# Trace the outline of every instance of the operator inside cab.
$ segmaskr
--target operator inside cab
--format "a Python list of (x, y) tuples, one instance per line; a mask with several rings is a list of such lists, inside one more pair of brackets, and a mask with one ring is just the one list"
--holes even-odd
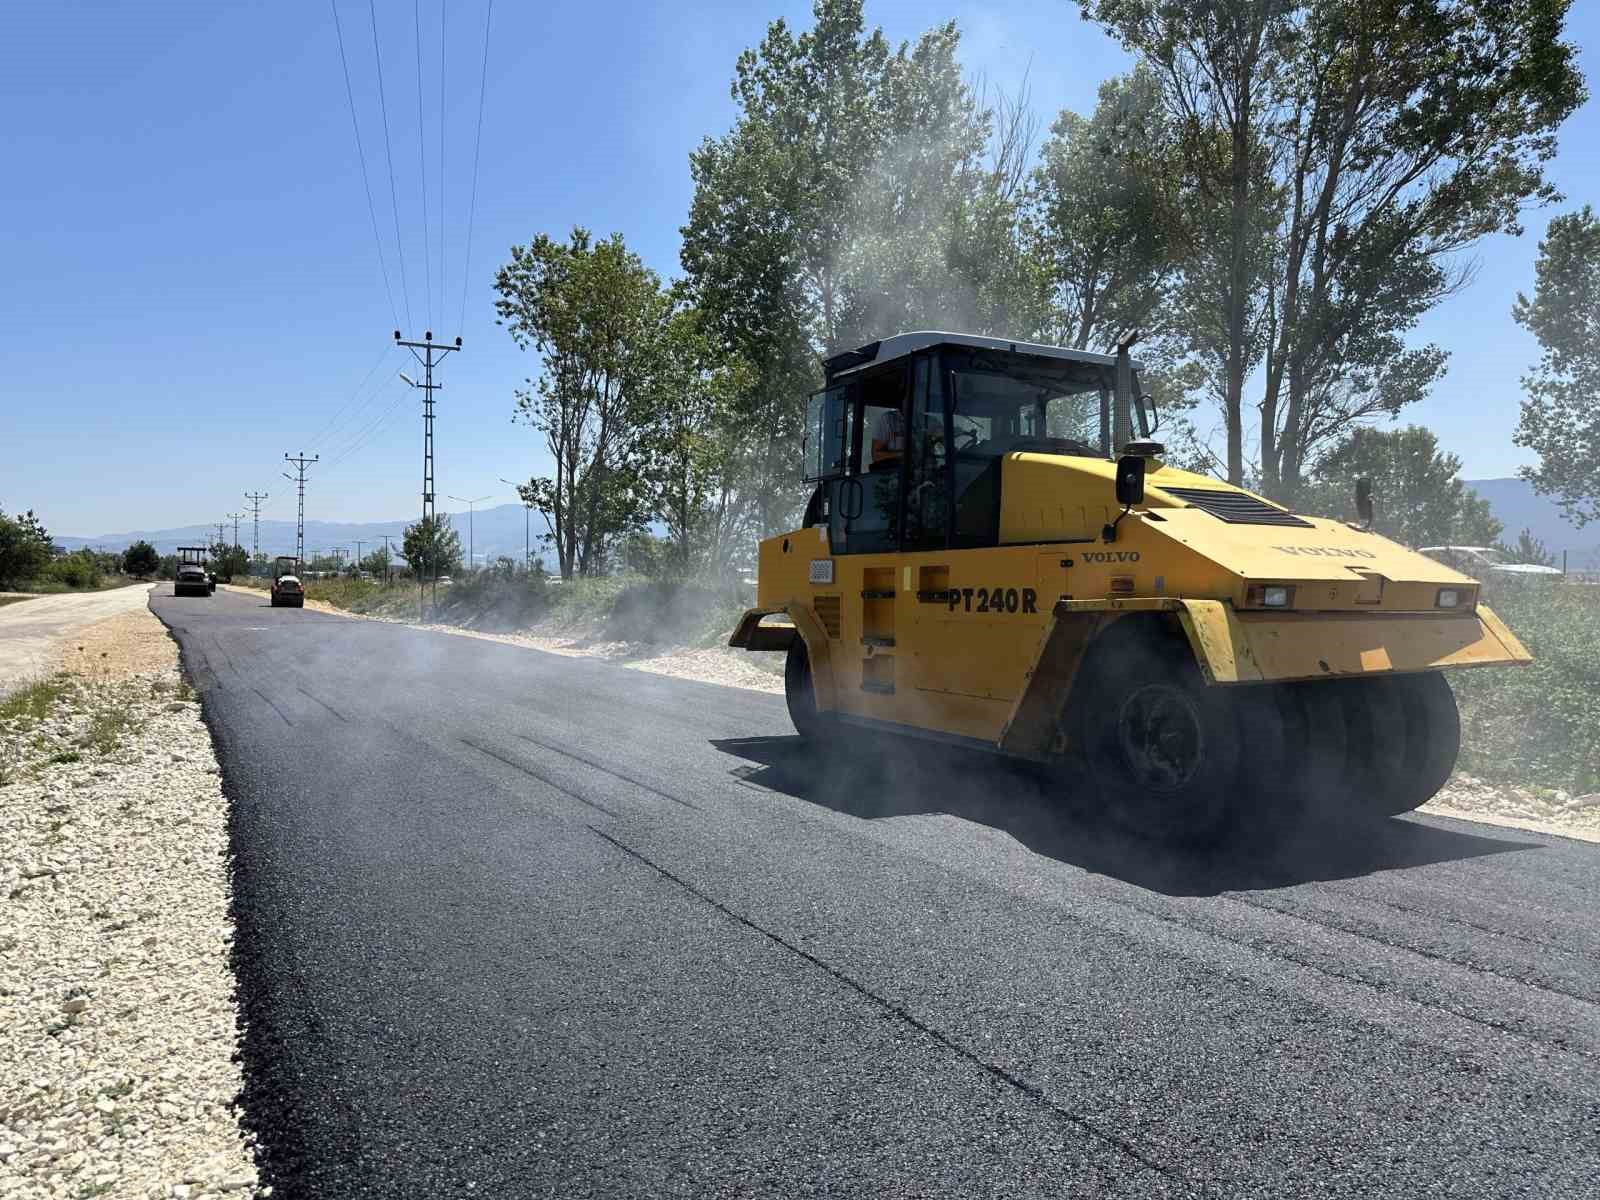
[(877, 470), (889, 465), (899, 465), (905, 450), (905, 422), (898, 408), (888, 408), (881, 411), (874, 420), (871, 431), (871, 450), (870, 469)]

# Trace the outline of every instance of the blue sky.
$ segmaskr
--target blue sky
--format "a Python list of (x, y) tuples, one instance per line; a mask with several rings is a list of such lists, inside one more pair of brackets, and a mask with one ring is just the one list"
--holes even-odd
[[(36, 508), (54, 532), (84, 535), (218, 520), (243, 506), (243, 491), (268, 491), (263, 517), (293, 517), (293, 488), (281, 475), (284, 452), (322, 452), (308, 484), (308, 515), (327, 520), (389, 519), (416, 511), (420, 486), (420, 404), (392, 373), (404, 365), (385, 349), (394, 324), (371, 228), (329, 4), (94, 4), (55, 0), (11, 9), (0, 59), (6, 186), (0, 189), (0, 314), (7, 337), (0, 392), (0, 508)], [(727, 89), (735, 58), (779, 14), (804, 25), (810, 3), (495, 3), (476, 215), (464, 318), (458, 325), (486, 0), (445, 0), (443, 286), (440, 262), (440, 0), (421, 0), (423, 100), (431, 260), (424, 264), (413, 4), (376, 0), (411, 323), (466, 344), (444, 367), (438, 427), (438, 494), (511, 499), (498, 477), (523, 478), (545, 466), (534, 432), (511, 422), (512, 390), (535, 366), (493, 322), (491, 275), (510, 244), (582, 223), (603, 234), (617, 229), (661, 273), (676, 272), (679, 229), (689, 202), (688, 151), (734, 119)], [(1449, 378), (1410, 418), (1433, 426), (1473, 478), (1511, 474), (1526, 458), (1511, 442), (1523, 374), (1537, 348), (1508, 317), (1515, 291), (1530, 287), (1538, 237), (1551, 212), (1532, 212), (1525, 237), (1484, 242), (1476, 284), (1429, 315), (1417, 335), (1453, 352)], [(867, 17), (898, 41), (949, 15), (962, 26), (965, 65), (1001, 88), (1027, 77), (1043, 126), (1063, 106), (1087, 111), (1099, 80), (1128, 66), (1119, 49), (1063, 0), (921, 3), (869, 0)], [(367, 4), (361, 0), (337, 0), (395, 304), (401, 291)], [(1600, 102), (1593, 100), (1566, 125), (1552, 175), (1573, 206), (1600, 201)], [(1600, 5), (1578, 3), (1568, 35), (1587, 51), (1600, 46)]]

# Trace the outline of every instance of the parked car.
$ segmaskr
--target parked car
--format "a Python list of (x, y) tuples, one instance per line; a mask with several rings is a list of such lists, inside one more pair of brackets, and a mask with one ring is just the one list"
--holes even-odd
[(1492, 578), (1559, 578), (1563, 573), (1557, 568), (1536, 564), (1515, 562), (1505, 551), (1490, 547), (1456, 546), (1421, 547), (1420, 552), (1454, 569), (1480, 580)]

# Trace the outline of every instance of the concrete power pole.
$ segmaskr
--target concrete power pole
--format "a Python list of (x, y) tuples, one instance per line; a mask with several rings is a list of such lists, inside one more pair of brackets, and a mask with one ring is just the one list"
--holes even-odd
[(284, 459), (297, 467), (297, 475), (283, 473), (285, 478), (297, 483), (298, 502), (297, 525), (297, 544), (296, 561), (297, 565), (303, 563), (304, 549), (304, 498), (305, 476), (307, 466), (318, 461), (320, 456), (316, 454), (307, 459), (302, 453), (298, 456), (292, 456), (286, 453)]
[(239, 521), (243, 518), (244, 514), (240, 513), (225, 514), (233, 522), (234, 530), (234, 537), (233, 544), (234, 548), (239, 548), (238, 531)]
[(245, 493), (245, 498), (252, 504), (253, 524), (252, 559), (259, 557), (259, 514), (262, 501), (267, 498), (268, 493)]

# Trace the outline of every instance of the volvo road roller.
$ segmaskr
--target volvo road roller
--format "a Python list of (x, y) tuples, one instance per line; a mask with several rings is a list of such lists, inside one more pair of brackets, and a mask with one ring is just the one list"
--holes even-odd
[(1528, 651), (1480, 600), (1475, 580), (1372, 532), (1370, 488), (1358, 488), (1356, 522), (1303, 516), (1238, 487), (1162, 463), (1155, 406), (1141, 390), (1127, 335), (1109, 355), (961, 334), (914, 331), (828, 358), (824, 386), (807, 404), (804, 478), (815, 485), (801, 528), (760, 542), (757, 602), (731, 637), (732, 646), (786, 653), (787, 704), (800, 735), (821, 745), (865, 730), (929, 738), (1066, 766), (1111, 818), (1153, 837), (1186, 842), (1214, 838), (1236, 822), (1289, 816), (1313, 796), (1368, 814), (1399, 814), (1424, 804), (1447, 780), (1460, 746), (1457, 708), (1443, 669), (1528, 663)]

